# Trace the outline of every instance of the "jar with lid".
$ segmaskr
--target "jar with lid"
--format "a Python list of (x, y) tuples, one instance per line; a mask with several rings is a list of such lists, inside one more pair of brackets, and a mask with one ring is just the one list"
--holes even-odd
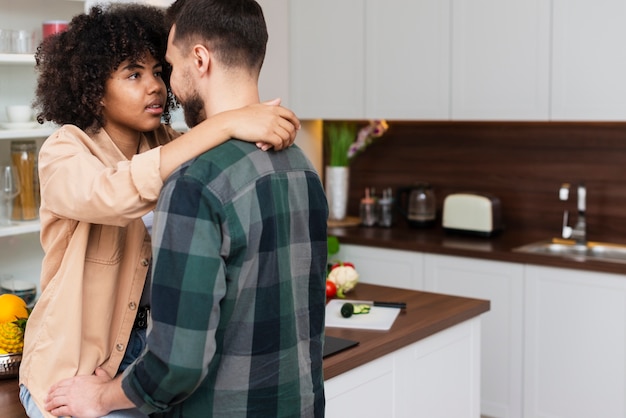
[(391, 187), (383, 190), (382, 198), (378, 200), (377, 204), (378, 208), (378, 222), (381, 227), (391, 227), (393, 223), (393, 219), (394, 201), (392, 194), (393, 193)]
[(376, 200), (373, 196), (369, 188), (365, 188), (365, 197), (361, 199), (360, 208), (360, 214), (361, 224), (365, 226), (373, 226), (377, 223)]
[(20, 181), (21, 187), (21, 193), (14, 199), (12, 220), (33, 220), (38, 218), (39, 202), (40, 202), (39, 191), (39, 185), (37, 167), (36, 143), (32, 140), (25, 141), (11, 141), (11, 163), (16, 167)]

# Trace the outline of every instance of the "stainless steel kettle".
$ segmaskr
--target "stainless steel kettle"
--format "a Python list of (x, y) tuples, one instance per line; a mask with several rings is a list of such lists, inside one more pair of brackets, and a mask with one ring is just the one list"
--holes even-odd
[(397, 192), (397, 199), (398, 209), (405, 218), (410, 226), (418, 228), (428, 227), (434, 225), (436, 221), (436, 200), (433, 188), (428, 182), (418, 182), (412, 186), (399, 188)]

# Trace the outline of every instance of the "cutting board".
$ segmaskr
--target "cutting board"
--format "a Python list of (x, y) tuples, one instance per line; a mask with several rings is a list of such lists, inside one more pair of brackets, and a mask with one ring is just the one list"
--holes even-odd
[(364, 302), (360, 301), (341, 299), (332, 299), (326, 306), (325, 327), (346, 328), (362, 329), (371, 330), (389, 330), (400, 312), (400, 308), (393, 308), (372, 306), (368, 314), (359, 314), (346, 318), (342, 317), (340, 312), (341, 306), (345, 303), (359, 304)]

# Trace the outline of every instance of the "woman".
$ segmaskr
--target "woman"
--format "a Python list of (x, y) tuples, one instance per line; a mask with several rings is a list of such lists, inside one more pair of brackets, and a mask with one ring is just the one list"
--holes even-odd
[(292, 143), (298, 121), (292, 113), (279, 107), (262, 105), (222, 114), (209, 119), (173, 142), (178, 134), (160, 122), (168, 119), (173, 99), (169, 91), (169, 72), (164, 62), (167, 34), (163, 13), (159, 9), (136, 5), (119, 5), (106, 10), (96, 7), (72, 20), (67, 31), (45, 40), (36, 54), (39, 75), (36, 104), (41, 110), (37, 119), (53, 121), (63, 126), (42, 145), (39, 160), (41, 195), (41, 240), (44, 251), (41, 282), (42, 294), (29, 319), (20, 374), (21, 398), (29, 416), (48, 416), (42, 405), (50, 383), (79, 374), (92, 374), (96, 367), (102, 367), (112, 377), (121, 371), (142, 349), (148, 296), (144, 291), (151, 255), (148, 214), (153, 208), (165, 178), (179, 165), (231, 137), (264, 138), (270, 128), (278, 147)]

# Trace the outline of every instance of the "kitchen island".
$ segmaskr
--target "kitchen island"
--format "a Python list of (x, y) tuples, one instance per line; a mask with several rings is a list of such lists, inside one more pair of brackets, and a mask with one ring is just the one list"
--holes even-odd
[(407, 308), (400, 313), (388, 331), (381, 331), (339, 328), (326, 328), (326, 335), (358, 341), (359, 345), (326, 358), (324, 362), (327, 407), (326, 414), (328, 418), (351, 416), (429, 416), (480, 417), (480, 315), (490, 310), (490, 301), (380, 286), (361, 283), (347, 295), (350, 299), (406, 302)]
[[(368, 399), (380, 407), (386, 408), (385, 417), (400, 413), (395, 409), (420, 398), (420, 388), (424, 389), (424, 382), (428, 382), (431, 389), (436, 388), (439, 382), (449, 393), (439, 393), (450, 405), (454, 400), (448, 396), (459, 393), (464, 396), (463, 402), (475, 405), (476, 414), (469, 410), (465, 416), (478, 416), (479, 398), (479, 350), (480, 315), (490, 310), (490, 301), (364, 284), (360, 284), (349, 295), (350, 299), (397, 301), (406, 302), (408, 308), (400, 313), (389, 331), (381, 331), (335, 328), (327, 328), (326, 335), (359, 341), (359, 345), (328, 357), (324, 361), (324, 369), (328, 407), (327, 416), (338, 416), (343, 406), (354, 413), (355, 408), (368, 406)], [(17, 378), (0, 381), (0, 418), (21, 418), (26, 417), (19, 402)], [(346, 404), (350, 398), (372, 390), (376, 396), (358, 400), (358, 404)], [(466, 377), (471, 380), (463, 382), (441, 381), (449, 373)], [(410, 379), (410, 383), (399, 387), (387, 384), (394, 375), (405, 380)], [(472, 393), (462, 393), (452, 390), (456, 388), (471, 388)], [(404, 397), (399, 406), (394, 395)], [(455, 360), (449, 364), (440, 362), (447, 359)], [(415, 366), (422, 372), (414, 376)], [(351, 386), (356, 378), (357, 386)], [(428, 362), (419, 362), (425, 358)], [(394, 365), (400, 369), (394, 371)], [(413, 398), (407, 399), (406, 394)]]

